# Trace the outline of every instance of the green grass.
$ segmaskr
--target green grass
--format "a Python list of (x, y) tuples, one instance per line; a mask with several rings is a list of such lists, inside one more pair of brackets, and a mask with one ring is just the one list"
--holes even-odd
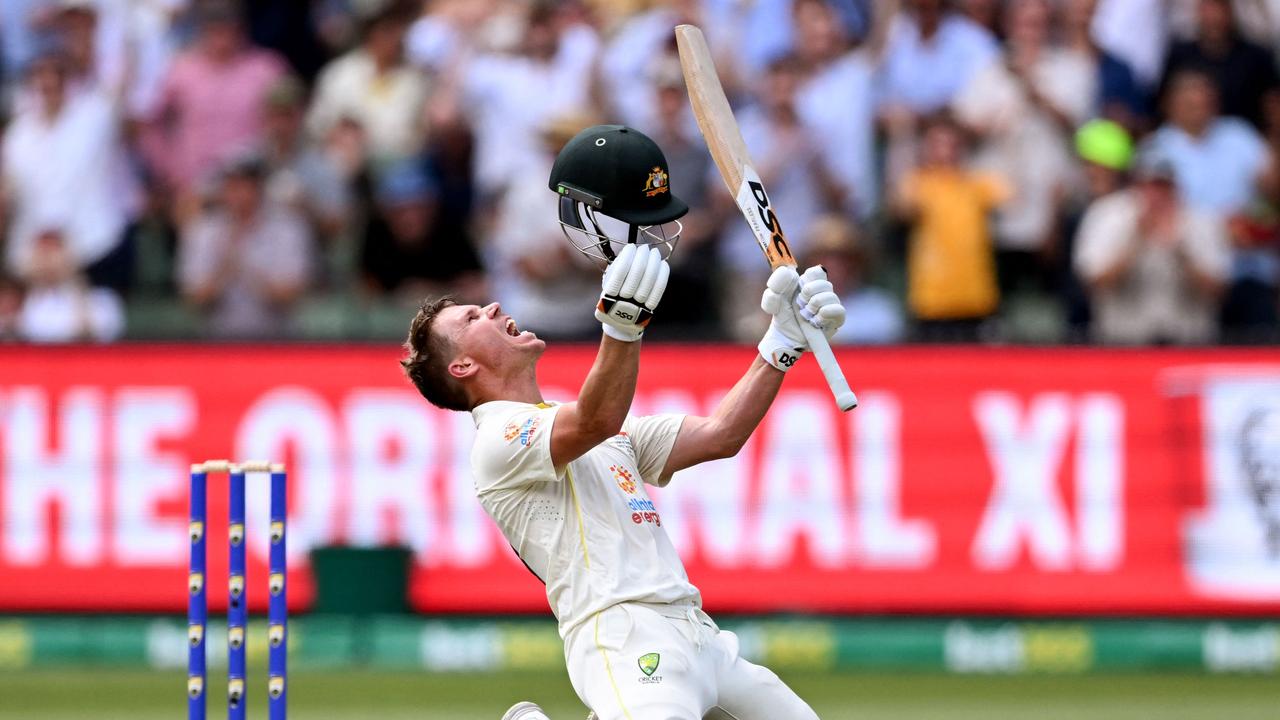
[[(1280, 717), (1280, 680), (1272, 676), (1212, 676), (1193, 674), (989, 677), (978, 676), (783, 673), (783, 677), (827, 720), (1000, 720), (1006, 718), (1117, 720), (1271, 720)], [(377, 718), (381, 720), (496, 720), (515, 700), (532, 699), (543, 705), (555, 720), (582, 720), (586, 713), (574, 695), (565, 676), (559, 673), (455, 674), (308, 671), (291, 674), (290, 713), (295, 720)], [(158, 720), (184, 717), (184, 678), (180, 673), (121, 670), (61, 670), (0, 672), (0, 720)], [(265, 718), (264, 681), (253, 686), (250, 717)], [(220, 681), (215, 683), (209, 718), (225, 718)]]

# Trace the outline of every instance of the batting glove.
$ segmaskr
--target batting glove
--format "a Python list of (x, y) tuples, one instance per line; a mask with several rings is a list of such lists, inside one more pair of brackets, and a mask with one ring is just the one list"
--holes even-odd
[(646, 245), (626, 244), (605, 271), (602, 283), (603, 291), (596, 308), (595, 317), (602, 322), (604, 334), (619, 341), (633, 342), (640, 339), (664, 292), (669, 278), (670, 268), (657, 248)]
[(846, 312), (821, 266), (813, 266), (800, 275), (791, 266), (783, 266), (774, 270), (768, 281), (761, 302), (762, 309), (773, 316), (770, 326), (757, 347), (761, 355), (770, 365), (785, 372), (790, 369), (809, 347), (799, 323), (806, 322), (822, 330), (829, 340), (845, 321)]

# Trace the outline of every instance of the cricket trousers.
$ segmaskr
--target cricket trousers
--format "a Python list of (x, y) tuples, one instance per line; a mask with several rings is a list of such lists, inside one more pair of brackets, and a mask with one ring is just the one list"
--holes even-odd
[(710, 617), (696, 607), (623, 603), (604, 610), (569, 631), (565, 638), (566, 661), (572, 685), (581, 700), (603, 720), (703, 720), (704, 716), (742, 720), (817, 720), (817, 714), (770, 670), (740, 658), (738, 638), (731, 632), (719, 630)]

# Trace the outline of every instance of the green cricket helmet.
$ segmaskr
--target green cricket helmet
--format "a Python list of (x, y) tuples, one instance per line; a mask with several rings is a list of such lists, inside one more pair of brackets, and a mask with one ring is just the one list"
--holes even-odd
[(609, 262), (615, 257), (614, 245), (623, 242), (612, 237), (601, 227), (599, 215), (627, 224), (626, 242), (650, 244), (662, 248), (668, 256), (678, 240), (681, 227), (678, 219), (688, 212), (688, 205), (671, 192), (667, 160), (656, 143), (638, 130), (620, 125), (596, 125), (583, 130), (566, 143), (554, 161), (548, 187), (559, 195), (559, 220), (565, 235), (576, 248), (589, 256)]

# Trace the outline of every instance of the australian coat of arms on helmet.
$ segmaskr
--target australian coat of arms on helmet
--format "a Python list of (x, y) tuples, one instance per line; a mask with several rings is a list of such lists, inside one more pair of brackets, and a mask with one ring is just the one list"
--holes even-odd
[(668, 175), (660, 166), (654, 166), (649, 173), (645, 187), (646, 196), (653, 197), (661, 193), (668, 192)]

